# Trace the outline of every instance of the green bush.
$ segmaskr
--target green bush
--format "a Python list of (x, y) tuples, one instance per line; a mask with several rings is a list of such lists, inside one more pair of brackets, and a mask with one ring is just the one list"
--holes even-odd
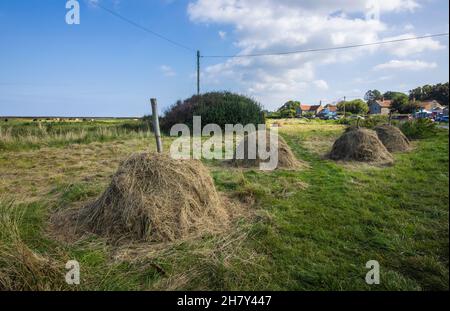
[(373, 116), (368, 117), (364, 120), (362, 120), (361, 125), (362, 126), (368, 128), (373, 128), (379, 125), (387, 124), (389, 121), (389, 117), (385, 115), (375, 115)]
[(283, 106), (279, 108), (277, 112), (280, 113), (281, 117), (286, 118), (295, 118), (297, 113), (297, 109), (301, 106), (301, 103), (298, 101), (287, 101)]
[(281, 119), (282, 117), (280, 113), (278, 112), (270, 112), (266, 114), (266, 119)]
[(416, 119), (418, 120), (409, 121), (402, 124), (400, 128), (405, 135), (410, 139), (420, 139), (429, 137), (435, 134), (437, 130), (436, 125), (431, 120), (427, 119)]
[[(379, 125), (388, 124), (390, 118), (386, 115), (373, 115), (366, 117), (363, 121), (363, 119), (359, 120), (359, 126), (362, 127), (369, 128), (371, 129)], [(358, 123), (358, 119), (356, 118), (349, 118), (347, 115), (347, 118), (342, 118), (337, 121), (338, 124), (348, 125), (352, 126), (356, 126)], [(395, 121), (391, 121), (392, 125), (394, 125)]]
[(309, 119), (314, 117), (316, 115), (314, 114), (316, 113), (312, 112), (307, 111), (307, 112), (302, 113), (302, 117), (309, 118)]
[(352, 120), (351, 120), (348, 118), (341, 118), (336, 121), (338, 124), (345, 125), (350, 125), (352, 124)]
[(179, 101), (167, 110), (161, 121), (161, 127), (164, 131), (168, 132), (173, 125), (180, 123), (185, 124), (192, 128), (193, 116), (201, 116), (202, 120), (202, 125), (213, 123), (219, 125), (222, 129), (227, 124), (265, 124), (265, 117), (261, 105), (254, 100), (245, 96), (226, 92), (212, 92), (204, 94), (192, 97), (183, 101)]
[(345, 101), (338, 103), (337, 107), (338, 111), (343, 112), (345, 106), (345, 111), (348, 116), (348, 113), (364, 115), (365, 113), (366, 115), (369, 110), (367, 103), (360, 99), (354, 99), (356, 100), (349, 101)]

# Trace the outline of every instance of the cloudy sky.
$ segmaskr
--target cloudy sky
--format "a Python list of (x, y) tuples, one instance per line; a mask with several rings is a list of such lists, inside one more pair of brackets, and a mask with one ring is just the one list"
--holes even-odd
[[(148, 113), (150, 97), (157, 97), (164, 108), (195, 93), (195, 50), (199, 49), (204, 56), (238, 55), (269, 53), (344, 46), (449, 32), (448, 0), (189, 0), (96, 0), (102, 5), (141, 25), (191, 49), (184, 49), (143, 31), (115, 17), (85, 0), (81, 0), (81, 25), (66, 25), (65, 20), (65, 0), (23, 1), (3, 0), (0, 6), (0, 115), (53, 115), (138, 116)], [(202, 58), (202, 91), (227, 90), (249, 95), (261, 102), (268, 109), (275, 109), (292, 98), (310, 104), (333, 102), (343, 97), (352, 98), (362, 97), (367, 89), (405, 91), (423, 84), (445, 82), (449, 80), (449, 37), (438, 37), (398, 43), (341, 50), (273, 56), (226, 58)]]

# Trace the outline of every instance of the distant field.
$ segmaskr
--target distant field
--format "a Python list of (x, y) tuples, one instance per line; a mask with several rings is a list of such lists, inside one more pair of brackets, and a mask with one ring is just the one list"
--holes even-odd
[(117, 120), (119, 119), (84, 121), (70, 121), (66, 120), (61, 122), (43, 119), (38, 122), (32, 120), (18, 119), (8, 119), (8, 122), (0, 122), (0, 150), (14, 150), (35, 149), (45, 147), (59, 147), (71, 144), (84, 144), (97, 141), (103, 142), (121, 138), (129, 138), (145, 136), (149, 134), (150, 128), (149, 124), (139, 120)]
[[(284, 120), (279, 130), (298, 158), (308, 163), (310, 168), (297, 171), (277, 171), (269, 173), (252, 170), (231, 169), (217, 162), (205, 162), (211, 172), (218, 190), (231, 197), (244, 199), (246, 212), (237, 218), (229, 232), (168, 244), (116, 246), (94, 235), (76, 241), (62, 240), (49, 228), (49, 219), (55, 211), (85, 204), (100, 194), (108, 184), (120, 161), (133, 152), (155, 151), (155, 144), (147, 124), (131, 120), (37, 124), (31, 121), (14, 121), (0, 126), (0, 281), (4, 273), (35, 274), (22, 288), (41, 289), (74, 289), (64, 284), (63, 273), (39, 270), (25, 258), (10, 257), (16, 247), (24, 247), (50, 260), (57, 271), (63, 271), (67, 259), (77, 259), (81, 265), (81, 285), (76, 289), (91, 290), (195, 290), (449, 290), (449, 197), (449, 143), (447, 130), (441, 130), (433, 137), (413, 142), (414, 151), (395, 155), (395, 164), (386, 168), (355, 164), (339, 164), (324, 158), (334, 141), (344, 130), (345, 126), (330, 122)], [(365, 263), (373, 258), (381, 264), (381, 285), (370, 286), (365, 283)], [(164, 137), (165, 150), (172, 138)], [(0, 282), (0, 288), (11, 286)]]

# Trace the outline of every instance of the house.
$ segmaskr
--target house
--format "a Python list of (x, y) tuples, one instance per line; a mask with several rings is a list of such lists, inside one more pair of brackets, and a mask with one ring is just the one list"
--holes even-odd
[(443, 110), (445, 107), (440, 104), (435, 100), (427, 100), (429, 101), (416, 102), (420, 110), (424, 110), (432, 112), (441, 113), (443, 112)]
[(392, 100), (387, 100), (381, 99), (383, 100), (376, 100), (376, 101), (369, 104), (369, 114), (378, 114), (387, 115), (390, 113), (390, 109), (392, 105)]
[(321, 105), (305, 105), (301, 104), (300, 106), (296, 108), (296, 113), (297, 117), (301, 117), (304, 113), (312, 113), (313, 115), (317, 115), (321, 111), (323, 110), (323, 106)]
[(337, 106), (335, 105), (328, 104), (324, 106), (324, 107), (318, 114), (319, 117), (323, 117), (325, 118), (332, 117), (337, 115)]

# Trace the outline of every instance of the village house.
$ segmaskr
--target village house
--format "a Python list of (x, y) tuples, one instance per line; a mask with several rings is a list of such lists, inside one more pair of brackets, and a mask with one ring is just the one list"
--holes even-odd
[(328, 104), (324, 106), (324, 107), (318, 114), (319, 117), (334, 116), (337, 114), (337, 106), (335, 105)]
[(392, 104), (392, 100), (386, 100), (382, 99), (384, 100), (377, 100), (369, 105), (369, 114), (378, 114), (387, 115), (391, 112), (390, 111)]
[(315, 115), (316, 115), (325, 108), (321, 105), (305, 105), (301, 104), (300, 106), (296, 108), (296, 115), (297, 117), (301, 117), (304, 113), (312, 113)]
[(427, 101), (417, 102), (418, 106), (420, 110), (425, 111), (437, 113), (443, 113), (443, 111), (445, 107), (435, 100), (429, 100)]

